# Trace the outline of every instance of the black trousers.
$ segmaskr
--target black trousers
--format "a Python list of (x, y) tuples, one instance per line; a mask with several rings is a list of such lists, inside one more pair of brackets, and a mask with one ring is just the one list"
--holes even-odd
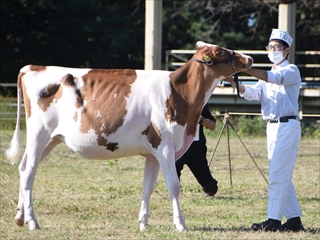
[(199, 148), (195, 148), (197, 149), (197, 151), (193, 151), (193, 146), (191, 146), (188, 150), (181, 158), (176, 161), (176, 166), (177, 174), (180, 181), (181, 172), (185, 164), (186, 165), (187, 165), (205, 192), (212, 192), (216, 193), (217, 189), (217, 181), (212, 177), (208, 164), (206, 156), (206, 148), (202, 147), (202, 151), (199, 151)]

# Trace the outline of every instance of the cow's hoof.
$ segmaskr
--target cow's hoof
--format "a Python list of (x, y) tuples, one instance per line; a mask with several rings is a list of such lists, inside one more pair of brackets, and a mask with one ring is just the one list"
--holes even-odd
[(31, 220), (27, 222), (29, 226), (29, 230), (32, 231), (36, 229), (40, 229), (40, 227), (36, 221), (32, 220)]
[(175, 224), (175, 226), (177, 230), (177, 231), (182, 232), (187, 232), (188, 230), (189, 229), (185, 226), (181, 224)]
[(145, 224), (140, 224), (140, 231), (144, 231), (147, 230), (147, 225)]
[(24, 220), (17, 218), (14, 219), (14, 220), (17, 225), (21, 227), (24, 225)]
[(189, 230), (186, 228), (177, 228), (177, 231), (180, 232), (187, 232)]

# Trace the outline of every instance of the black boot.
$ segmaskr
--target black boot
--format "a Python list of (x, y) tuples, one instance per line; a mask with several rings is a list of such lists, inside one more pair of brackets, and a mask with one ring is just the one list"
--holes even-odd
[(251, 227), (252, 230), (256, 231), (260, 230), (265, 231), (271, 231), (276, 232), (274, 231), (280, 230), (281, 225), (281, 221), (272, 219), (268, 219), (267, 221), (260, 223), (254, 223)]
[(217, 183), (218, 183), (214, 178), (214, 181), (207, 185), (202, 187), (203, 191), (205, 192), (205, 196), (213, 196), (217, 193), (218, 189)]
[(305, 231), (305, 230), (302, 224), (300, 217), (296, 217), (289, 219), (282, 225), (281, 226), (280, 231), (287, 232), (292, 231), (294, 232)]

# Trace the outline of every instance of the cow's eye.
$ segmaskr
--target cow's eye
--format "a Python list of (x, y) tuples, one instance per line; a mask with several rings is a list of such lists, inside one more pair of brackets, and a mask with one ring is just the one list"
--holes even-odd
[(217, 50), (216, 55), (220, 57), (224, 55), (224, 52), (222, 51), (218, 51)]

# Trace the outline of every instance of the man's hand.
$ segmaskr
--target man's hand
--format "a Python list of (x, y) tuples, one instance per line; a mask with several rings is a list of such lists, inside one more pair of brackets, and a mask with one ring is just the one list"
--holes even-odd
[(235, 86), (235, 84), (233, 76), (230, 76), (226, 78), (225, 77), (224, 81), (228, 82), (233, 86)]
[[(224, 81), (229, 82), (235, 89), (236, 87), (236, 82), (235, 84), (233, 76), (232, 76), (225, 78)], [(242, 94), (245, 92), (245, 87), (241, 84), (239, 82), (239, 93)]]

